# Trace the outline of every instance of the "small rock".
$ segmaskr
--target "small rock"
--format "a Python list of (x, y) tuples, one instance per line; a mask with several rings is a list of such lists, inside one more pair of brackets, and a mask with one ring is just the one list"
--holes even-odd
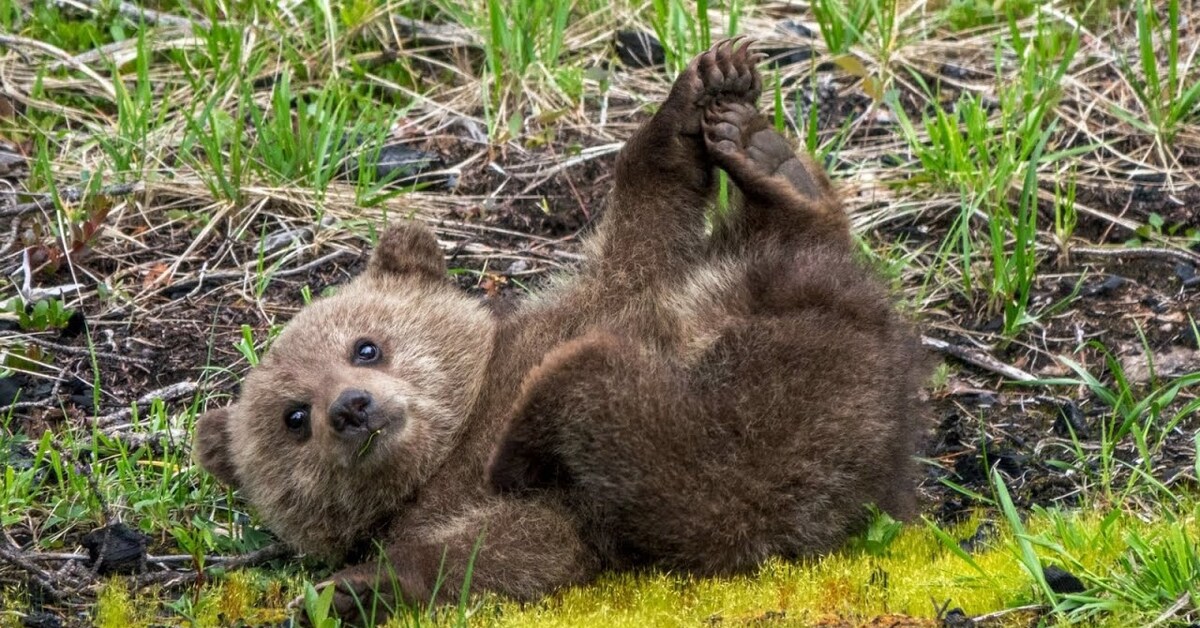
[(1125, 283), (1125, 279), (1116, 275), (1109, 275), (1103, 281), (1086, 286), (1082, 291), (1082, 296), (1108, 296), (1117, 290)]
[(762, 49), (761, 52), (767, 55), (766, 63), (773, 68), (779, 68), (804, 62), (815, 56), (815, 51), (810, 47), (797, 47), (793, 48), (774, 48)]
[(17, 472), (29, 470), (33, 467), (35, 458), (25, 446), (15, 440), (8, 440), (3, 449), (0, 449), (0, 459), (5, 467), (11, 468)]
[(311, 236), (311, 229), (305, 228), (294, 229), (284, 228), (284, 229), (268, 234), (263, 239), (261, 246), (263, 253), (269, 253), (286, 246), (292, 245), (294, 243), (302, 243)]
[(1128, 380), (1138, 383), (1147, 383), (1151, 381), (1151, 374), (1158, 378), (1172, 378), (1182, 376), (1200, 369), (1200, 351), (1185, 347), (1173, 346), (1163, 352), (1154, 354), (1152, 360), (1143, 352), (1125, 356), (1120, 358), (1120, 362), (1125, 375)]
[(631, 68), (645, 68), (661, 66), (665, 64), (665, 51), (658, 39), (653, 35), (644, 31), (621, 30), (616, 33), (616, 52), (622, 64)]
[(18, 380), (18, 376), (0, 377), (0, 407), (7, 407), (19, 400), (23, 397), (22, 391), (24, 387), (24, 383)]
[(969, 69), (959, 65), (951, 63), (942, 63), (939, 69), (939, 73), (944, 76), (955, 79), (964, 80), (971, 78), (974, 73)]
[(89, 552), (89, 566), (94, 566), (99, 561), (98, 573), (104, 575), (116, 573), (128, 574), (141, 571), (145, 565), (147, 537), (125, 524), (120, 522), (90, 531), (80, 542)]
[(1076, 593), (1081, 593), (1087, 589), (1082, 582), (1076, 576), (1065, 570), (1054, 565), (1051, 565), (1043, 568), (1043, 573), (1046, 581), (1052, 591), (1059, 594)]
[(801, 37), (812, 39), (816, 38), (816, 33), (809, 27), (797, 20), (787, 20), (779, 24), (779, 29), (786, 33), (797, 35)]
[[(387, 181), (388, 186), (408, 186), (418, 184), (449, 189), (457, 186), (457, 176), (444, 170), (446, 166), (445, 158), (438, 154), (413, 148), (401, 143), (395, 143), (382, 146), (376, 154), (366, 151), (346, 159), (343, 163), (342, 176), (351, 179), (358, 177), (360, 167), (373, 167), (369, 160), (374, 159), (375, 181)], [(352, 137), (347, 142), (355, 141)]]
[(1155, 295), (1148, 295), (1140, 301), (1141, 304), (1146, 306), (1155, 314), (1162, 314), (1168, 311), (1170, 308), (1169, 304)]
[(394, 144), (383, 147), (380, 152), (377, 164), (377, 179), (382, 180), (393, 175), (392, 185), (409, 185), (417, 183), (426, 183), (451, 188), (456, 185), (456, 178), (449, 174), (433, 174), (432, 171), (445, 169), (445, 161), (442, 156), (430, 152), (413, 149), (402, 144)]
[(1075, 402), (1070, 400), (1066, 400), (1058, 406), (1058, 414), (1053, 424), (1052, 429), (1056, 435), (1066, 438), (1070, 438), (1072, 433), (1080, 439), (1086, 439), (1090, 437), (1090, 430), (1087, 425), (1086, 418)]
[(965, 613), (963, 609), (959, 608), (955, 608), (948, 611), (941, 616), (940, 625), (941, 628), (967, 628), (976, 626), (975, 621)]
[(964, 551), (968, 553), (973, 553), (982, 548), (992, 539), (996, 536), (996, 525), (991, 521), (982, 521), (973, 534), (969, 537), (959, 542), (959, 547)]
[(76, 309), (69, 317), (65, 327), (60, 330), (60, 337), (64, 339), (71, 339), (79, 336), (86, 328), (86, 320), (81, 310)]

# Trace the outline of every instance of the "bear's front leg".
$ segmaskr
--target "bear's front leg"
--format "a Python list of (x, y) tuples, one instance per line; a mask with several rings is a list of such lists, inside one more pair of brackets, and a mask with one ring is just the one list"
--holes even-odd
[(491, 592), (520, 600), (534, 600), (564, 586), (588, 582), (598, 571), (598, 561), (579, 537), (573, 519), (559, 506), (534, 499), (517, 500), (496, 497), (455, 515), (437, 518), (436, 524), (425, 525), (405, 536), (418, 540), (396, 542), (387, 547), (378, 560), (341, 570), (316, 588), (335, 587), (333, 606), (339, 617), (350, 625), (374, 625), (405, 609), (459, 602), (469, 581), (470, 592)]
[(753, 107), (761, 92), (761, 79), (755, 67), (758, 58), (743, 39), (723, 41), (694, 59), (676, 81), (668, 97), (653, 118), (642, 125), (628, 141), (617, 159), (614, 185), (597, 235), (599, 258), (594, 267), (601, 282), (617, 291), (639, 290), (660, 277), (669, 277), (699, 260), (704, 248), (704, 216), (714, 192), (714, 171), (702, 131), (702, 120), (706, 106), (715, 101), (746, 103)]

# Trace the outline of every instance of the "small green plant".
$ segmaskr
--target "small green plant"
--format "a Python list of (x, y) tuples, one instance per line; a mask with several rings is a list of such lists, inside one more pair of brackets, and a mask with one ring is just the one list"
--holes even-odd
[(132, 91), (128, 87), (118, 68), (112, 70), (114, 88), (116, 93), (117, 122), (115, 133), (109, 135), (107, 127), (96, 135), (100, 145), (109, 159), (113, 173), (119, 179), (137, 180), (142, 178), (142, 171), (154, 161), (151, 137), (153, 130), (162, 128), (171, 109), (164, 100), (154, 97), (150, 68), (152, 55), (147, 43), (144, 29), (138, 29), (136, 42), (135, 73)]
[(903, 527), (902, 523), (898, 522), (885, 512), (872, 505), (869, 507), (871, 519), (866, 533), (862, 540), (864, 551), (873, 556), (882, 556), (886, 554), (889, 548), (899, 535)]
[[(1109, 415), (1099, 424), (1100, 432), (1098, 457), (1083, 448), (1077, 437), (1073, 437), (1076, 462), (1059, 462), (1058, 465), (1092, 479), (1107, 501), (1120, 502), (1140, 492), (1148, 491), (1169, 499), (1171, 493), (1154, 476), (1153, 467), (1168, 437), (1182, 421), (1200, 410), (1200, 399), (1183, 399), (1181, 393), (1200, 384), (1200, 372), (1189, 374), (1164, 383), (1156, 383), (1148, 390), (1141, 394), (1127, 378), (1119, 360), (1098, 343), (1089, 343), (1104, 354), (1113, 384), (1105, 384), (1080, 364), (1066, 357), (1059, 357), (1060, 361), (1075, 373), (1075, 377), (1043, 380), (1030, 384), (1084, 386), (1109, 409)], [(1139, 454), (1134, 462), (1122, 460), (1117, 454), (1120, 447), (1129, 440)]]
[(27, 332), (36, 332), (66, 328), (75, 311), (65, 307), (62, 301), (53, 298), (41, 300), (29, 307), (22, 303), (20, 299), (14, 298), (8, 300), (8, 310), (16, 316), (19, 328)]
[(337, 628), (341, 627), (341, 621), (332, 615), (332, 601), (337, 589), (332, 586), (327, 586), (318, 593), (311, 583), (304, 583), (303, 599), (304, 610), (308, 620), (314, 628)]
[(260, 344), (254, 343), (254, 330), (248, 325), (243, 324), (241, 327), (241, 337), (234, 345), (239, 352), (251, 367), (256, 366), (259, 364), (261, 354), (279, 334), (282, 330), (282, 326), (277, 325), (273, 325), (269, 328), (266, 340)]
[(1068, 179), (1065, 185), (1060, 181), (1055, 181), (1054, 226), (1054, 238), (1059, 250), (1060, 263), (1064, 264), (1069, 263), (1070, 241), (1079, 220), (1075, 203), (1076, 195), (1076, 179), (1073, 173)]
[(1017, 560), (1034, 581), (1040, 594), (1053, 606), (1057, 601), (1057, 595), (1050, 587), (1046, 580), (1041, 561), (1035, 551), (1034, 546), (1019, 513), (1018, 513), (1005, 484), (998, 470), (992, 468), (990, 477), (996, 500), (1006, 521), (1011, 529), (1017, 549)]

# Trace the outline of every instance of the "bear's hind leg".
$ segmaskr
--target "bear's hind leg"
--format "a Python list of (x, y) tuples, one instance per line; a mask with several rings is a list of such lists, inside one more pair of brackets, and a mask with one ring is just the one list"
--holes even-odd
[(806, 155), (798, 154), (789, 141), (772, 128), (766, 119), (753, 107), (741, 102), (716, 101), (706, 109), (703, 125), (707, 145), (715, 163), (727, 172), (743, 197), (742, 207), (732, 212), (714, 232), (712, 249), (721, 252), (743, 251), (751, 243), (769, 239), (784, 244), (793, 244), (797, 239), (809, 243), (829, 243), (850, 245), (849, 223), (834, 189), (822, 168)]
[(755, 103), (761, 92), (761, 79), (754, 66), (758, 59), (741, 39), (723, 41), (695, 58), (677, 80), (659, 111), (633, 134), (617, 158), (614, 187), (607, 200), (605, 213), (593, 243), (596, 275), (604, 285), (620, 291), (637, 290), (662, 277), (678, 276), (685, 268), (701, 260), (704, 250), (704, 216), (714, 192), (713, 162), (702, 133), (702, 119), (706, 107), (716, 100)]

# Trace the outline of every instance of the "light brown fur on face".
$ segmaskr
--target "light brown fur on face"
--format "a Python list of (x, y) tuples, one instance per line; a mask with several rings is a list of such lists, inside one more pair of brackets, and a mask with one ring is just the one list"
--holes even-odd
[[(365, 561), (334, 574), (335, 606), (344, 618), (371, 621), (358, 607), (457, 600), (467, 565), (473, 560), (472, 587), (526, 599), (593, 578), (601, 569), (653, 565), (706, 574), (745, 572), (771, 556), (799, 556), (833, 549), (862, 526), (870, 502), (901, 518), (914, 512), (912, 456), (922, 431), (916, 397), (926, 366), (911, 326), (895, 314), (884, 289), (853, 260), (848, 221), (827, 177), (813, 161), (796, 153), (755, 109), (762, 83), (747, 48), (727, 41), (692, 61), (657, 114), (631, 138), (617, 160), (615, 186), (583, 267), (509, 314), (495, 315), (451, 286), (433, 234), (415, 225), (393, 226), (380, 241), (366, 272), (336, 294), (301, 310), (246, 380), (237, 403), (203, 415), (197, 423), (196, 457), (204, 467), (239, 490), (283, 540), (336, 562)], [(706, 236), (703, 220), (715, 194), (715, 168), (725, 169), (740, 193), (738, 206)], [(373, 543), (383, 545), (384, 569), (371, 557)]]

